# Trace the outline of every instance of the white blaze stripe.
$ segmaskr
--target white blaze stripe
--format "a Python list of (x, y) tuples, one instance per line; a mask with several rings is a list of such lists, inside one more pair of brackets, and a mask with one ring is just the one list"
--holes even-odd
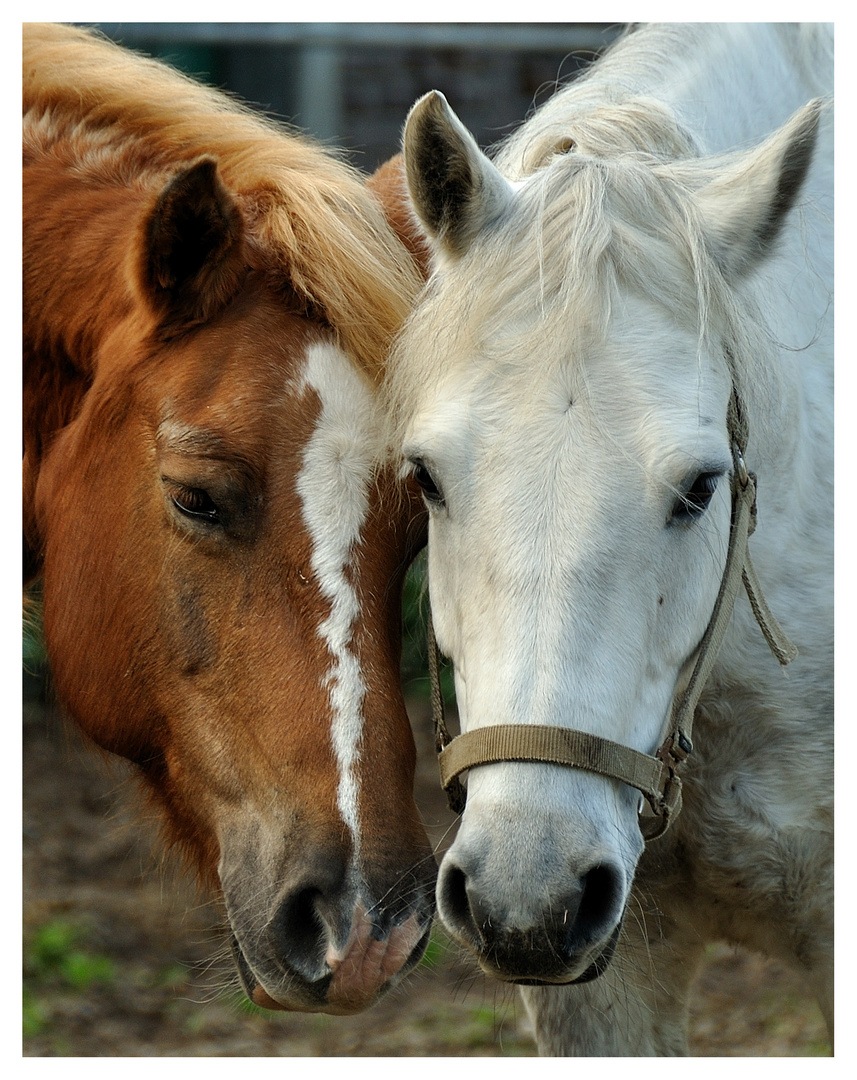
[(350, 649), (354, 622), (359, 612), (357, 594), (344, 573), (366, 517), (374, 454), (375, 406), (370, 392), (346, 356), (332, 345), (317, 345), (309, 348), (303, 382), (318, 394), (322, 407), (314, 432), (305, 449), (302, 468), (297, 480), (305, 522), (313, 544), (312, 566), (322, 592), (331, 603), (330, 615), (318, 628), (334, 660), (324, 680), (329, 689), (332, 712), (332, 740), (339, 768), (338, 807), (353, 836), (356, 854), (359, 845), (357, 787), (354, 771), (363, 724), (362, 704), (366, 689), (357, 657)]

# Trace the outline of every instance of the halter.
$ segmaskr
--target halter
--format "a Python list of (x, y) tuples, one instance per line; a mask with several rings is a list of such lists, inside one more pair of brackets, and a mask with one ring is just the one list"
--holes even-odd
[(430, 615), (428, 623), (428, 653), (434, 730), (442, 783), (451, 811), (461, 814), (467, 797), (460, 779), (461, 772), (483, 765), (507, 761), (545, 762), (580, 769), (622, 781), (642, 792), (654, 817), (640, 817), (640, 828), (647, 841), (661, 836), (678, 815), (682, 807), (681, 779), (676, 770), (693, 750), (691, 735), (694, 715), (701, 693), (712, 671), (730, 619), (739, 588), (743, 582), (756, 620), (780, 665), (788, 665), (799, 654), (768, 607), (750, 559), (747, 541), (757, 525), (756, 476), (747, 470), (744, 457), (749, 430), (733, 386), (727, 417), (733, 456), (731, 525), (726, 561), (717, 598), (706, 632), (679, 674), (666, 735), (652, 756), (590, 733), (551, 726), (510, 724), (478, 728), (453, 738), (446, 727), (439, 676), (439, 652)]

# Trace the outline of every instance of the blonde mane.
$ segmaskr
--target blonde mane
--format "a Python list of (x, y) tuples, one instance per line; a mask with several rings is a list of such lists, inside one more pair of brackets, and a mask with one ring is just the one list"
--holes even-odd
[(63, 139), (73, 139), (76, 151), (91, 169), (105, 162), (104, 175), (133, 180), (142, 170), (153, 172), (208, 156), (215, 158), (226, 184), (240, 202), (254, 249), (268, 271), (281, 276), (330, 323), (346, 352), (376, 383), (381, 379), (389, 346), (410, 308), (421, 282), (412, 260), (396, 238), (359, 172), (314, 142), (256, 114), (219, 91), (204, 86), (157, 61), (138, 56), (90, 32), (62, 25), (24, 24), (23, 99), (26, 149), (46, 151)]

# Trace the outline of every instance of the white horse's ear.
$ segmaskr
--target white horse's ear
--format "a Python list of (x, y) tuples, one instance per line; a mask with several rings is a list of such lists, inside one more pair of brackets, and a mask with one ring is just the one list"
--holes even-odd
[(697, 193), (698, 204), (703, 216), (712, 251), (728, 280), (735, 281), (752, 270), (769, 254), (789, 212), (797, 200), (811, 163), (824, 102), (819, 99), (807, 104), (763, 143), (743, 155)]
[(437, 247), (454, 257), (463, 255), (479, 232), (504, 212), (512, 197), (511, 187), (480, 149), (439, 91), (431, 91), (416, 102), (407, 119), (404, 132), (403, 149), (408, 188), (415, 211), (427, 233)]

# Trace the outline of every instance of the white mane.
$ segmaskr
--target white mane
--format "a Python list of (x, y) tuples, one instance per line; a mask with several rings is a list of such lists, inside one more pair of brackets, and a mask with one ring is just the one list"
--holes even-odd
[[(693, 142), (669, 110), (653, 100), (636, 98), (578, 113), (561, 139), (515, 136), (496, 161), (502, 165), (524, 144), (533, 170), (519, 188), (514, 217), (477, 237), (468, 253), (458, 262), (442, 265), (408, 324), (406, 359), (397, 347), (390, 358), (387, 394), (398, 440), (429, 389), (478, 356), (480, 370), (502, 371), (502, 383), (510, 395), (531, 377), (534, 351), (543, 363), (566, 363), (581, 351), (573, 346), (597, 339), (622, 291), (630, 290), (662, 308), (677, 322), (698, 335), (701, 348), (716, 346), (729, 356), (747, 403), (771, 391), (770, 343), (762, 332), (763, 320), (749, 316), (753, 302), (726, 285), (718, 265), (705, 242), (703, 226), (696, 213), (692, 193), (729, 162), (730, 158), (699, 159)], [(447, 305), (451, 288), (458, 301), (455, 320), (438, 319), (438, 311)], [(522, 313), (519, 334), (510, 334), (509, 312)]]

